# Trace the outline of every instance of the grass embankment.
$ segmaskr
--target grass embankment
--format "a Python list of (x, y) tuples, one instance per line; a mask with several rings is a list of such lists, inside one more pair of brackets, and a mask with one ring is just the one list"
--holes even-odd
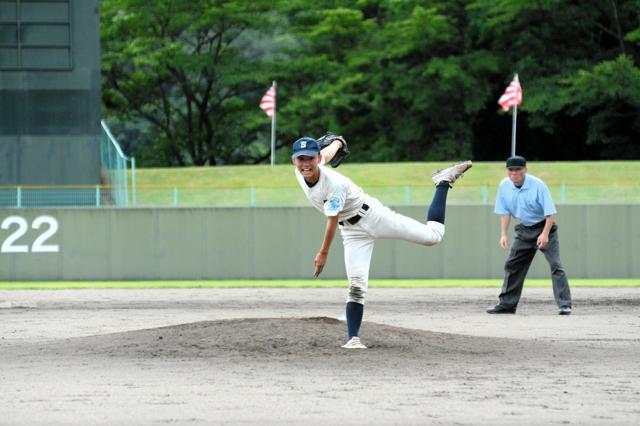
[[(273, 167), (266, 165), (252, 165), (250, 166), (231, 166), (137, 169), (136, 174), (137, 184), (142, 187), (151, 186), (192, 188), (199, 187), (226, 189), (233, 188), (298, 188), (293, 175), (292, 165), (277, 165)], [(586, 161), (584, 162), (531, 162), (528, 166), (529, 172), (543, 179), (549, 185), (597, 185), (640, 184), (640, 161)], [(448, 166), (452, 163), (434, 162), (405, 162), (401, 163), (344, 163), (339, 170), (363, 187), (374, 187), (431, 186), (430, 175), (434, 171)], [(464, 184), (469, 186), (496, 185), (505, 175), (504, 162), (475, 162), (471, 171), (464, 176)]]
[[(272, 167), (268, 165), (138, 169), (136, 173), (137, 189), (137, 201), (139, 206), (247, 206), (275, 206), (308, 205), (297, 185), (291, 164)], [(543, 179), (550, 188), (557, 203), (640, 203), (640, 161), (592, 161), (588, 162), (530, 162), (529, 172)], [(370, 194), (391, 205), (404, 205), (423, 204), (432, 196), (431, 172), (451, 164), (440, 162), (412, 162), (408, 163), (372, 163), (360, 164), (346, 163), (340, 167), (340, 171), (348, 176)], [(492, 204), (498, 184), (505, 175), (504, 162), (477, 162), (450, 195), (450, 202), (456, 204)]]
[[(0, 290), (55, 290), (78, 289), (163, 289), (186, 288), (259, 288), (346, 288), (346, 280), (327, 280), (317, 279), (315, 280), (231, 280), (209, 281), (118, 281), (108, 282), (97, 281), (37, 282), (0, 282)], [(499, 288), (502, 283), (500, 279), (418, 279), (416, 280), (371, 280), (370, 288)], [(572, 279), (570, 283), (572, 288), (611, 288), (615, 287), (634, 288), (640, 288), (640, 279)], [(527, 279), (525, 286), (533, 288), (551, 287), (550, 279)]]

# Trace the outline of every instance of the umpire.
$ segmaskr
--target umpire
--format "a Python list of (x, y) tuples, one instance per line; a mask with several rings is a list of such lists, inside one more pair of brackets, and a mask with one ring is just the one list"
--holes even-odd
[(542, 252), (550, 265), (554, 296), (561, 315), (570, 315), (572, 307), (571, 294), (567, 277), (560, 260), (557, 226), (554, 222), (556, 211), (549, 189), (541, 179), (527, 173), (526, 158), (519, 156), (513, 156), (507, 159), (506, 166), (509, 175), (500, 182), (495, 205), (495, 213), (501, 216), (501, 236), (499, 244), (505, 250), (508, 246), (507, 229), (512, 216), (521, 222), (515, 226), (515, 238), (504, 266), (504, 280), (499, 299), (499, 304), (486, 311), (490, 314), (515, 314), (523, 288), (525, 278), (531, 263), (538, 249)]

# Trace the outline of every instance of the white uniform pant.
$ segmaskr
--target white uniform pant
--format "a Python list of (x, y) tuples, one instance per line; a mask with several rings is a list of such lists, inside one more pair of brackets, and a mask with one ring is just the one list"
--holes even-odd
[(367, 291), (371, 257), (376, 239), (395, 239), (407, 241), (427, 246), (435, 245), (441, 241), (445, 232), (444, 224), (432, 221), (424, 223), (397, 213), (380, 203), (377, 199), (368, 197), (365, 201), (369, 208), (354, 226), (346, 222), (340, 228), (343, 240), (346, 272), (349, 282), (349, 293), (347, 301), (363, 304)]

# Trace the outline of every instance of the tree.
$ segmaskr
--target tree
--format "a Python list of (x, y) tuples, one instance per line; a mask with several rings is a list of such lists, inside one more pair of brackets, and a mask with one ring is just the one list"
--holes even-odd
[(290, 85), (288, 110), (295, 121), (287, 130), (293, 133), (318, 133), (328, 129), (343, 133), (352, 140), (361, 161), (439, 160), (469, 156), (473, 139), (472, 129), (474, 115), (483, 107), (491, 92), (483, 82), (496, 69), (497, 60), (491, 52), (468, 50), (469, 41), (464, 32), (466, 13), (462, 2), (414, 1), (344, 1), (315, 2), (311, 8), (299, 1), (286, 11), (290, 24), (290, 30), (301, 42), (287, 53), (292, 59), (284, 65), (281, 80)]
[(496, 100), (517, 71), (526, 93), (518, 117), (518, 151), (533, 159), (638, 158), (640, 125), (638, 82), (640, 29), (638, 0), (586, 0), (578, 3), (564, 0), (308, 0), (242, 1), (204, 0), (182, 1), (103, 0), (104, 103), (108, 115), (128, 125), (120, 127), (143, 143), (135, 153), (144, 165), (207, 165), (269, 161), (269, 121), (256, 105), (272, 79), (278, 80), (278, 161), (288, 162), (290, 142), (302, 135), (317, 136), (328, 130), (346, 135), (359, 161), (450, 160), (471, 157), (480, 160), (502, 159), (509, 153), (511, 122), (509, 114), (500, 114)]
[(133, 122), (137, 128), (145, 127), (147, 137), (141, 150), (143, 165), (212, 165), (233, 161), (239, 151), (247, 151), (254, 141), (255, 135), (249, 133), (245, 120), (248, 108), (255, 109), (257, 89), (269, 80), (261, 59), (262, 52), (252, 50), (250, 44), (251, 34), (265, 30), (270, 22), (268, 1), (239, 2), (220, 0), (194, 0), (186, 1), (158, 0), (151, 2), (143, 0), (103, 0), (101, 14), (103, 57), (103, 100), (108, 113), (124, 121)]
[[(559, 0), (536, 2), (521, 0), (475, 0), (467, 6), (472, 12), (472, 27), (477, 28), (481, 41), (496, 53), (500, 52), (500, 68), (505, 71), (496, 92), (511, 78), (513, 72), (519, 72), (525, 91), (524, 101), (520, 109), (522, 121), (518, 128), (522, 140), (529, 144), (531, 157), (543, 159), (631, 158), (640, 156), (640, 149), (636, 142), (640, 126), (638, 89), (638, 51), (633, 34), (638, 31), (638, 6), (635, 1), (593, 0), (576, 3)], [(491, 134), (488, 119), (475, 131), (480, 137)], [(518, 144), (526, 151), (527, 146)]]

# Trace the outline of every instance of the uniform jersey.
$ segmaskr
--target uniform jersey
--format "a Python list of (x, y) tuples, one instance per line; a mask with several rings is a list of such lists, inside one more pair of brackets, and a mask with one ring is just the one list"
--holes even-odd
[(495, 213), (501, 215), (510, 215), (519, 220), (524, 226), (530, 226), (540, 222), (550, 215), (556, 214), (556, 209), (552, 199), (548, 188), (542, 180), (530, 174), (526, 174), (523, 185), (518, 189), (508, 177), (504, 178), (501, 182), (499, 186), (494, 209)]
[(320, 174), (319, 179), (317, 183), (311, 187), (308, 186), (303, 177), (297, 169), (295, 169), (296, 177), (305, 194), (312, 204), (326, 216), (338, 216), (341, 221), (352, 217), (357, 214), (365, 200), (365, 192), (348, 178), (333, 170), (319, 164)]

